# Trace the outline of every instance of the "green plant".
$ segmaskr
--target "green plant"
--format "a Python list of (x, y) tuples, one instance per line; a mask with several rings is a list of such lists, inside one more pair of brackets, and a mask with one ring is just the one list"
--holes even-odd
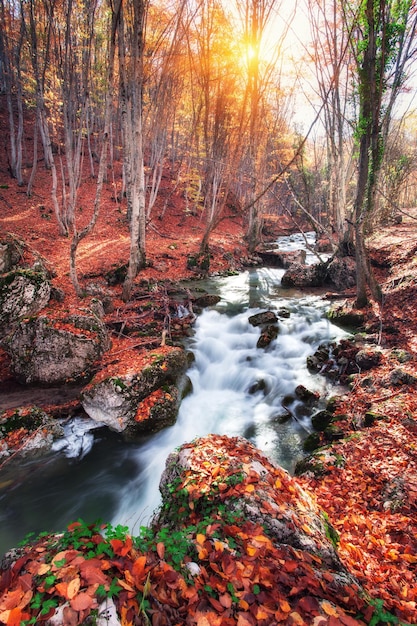
[(382, 599), (370, 600), (370, 604), (375, 607), (374, 612), (368, 626), (378, 626), (381, 624), (397, 624), (400, 626), (404, 625), (396, 616), (388, 612), (383, 609), (383, 605), (384, 603)]
[(143, 617), (147, 626), (151, 624), (151, 623), (147, 614), (147, 610), (150, 608), (150, 604), (148, 598), (147, 600), (151, 587), (150, 574), (149, 572), (143, 589), (142, 596), (140, 600), (139, 607), (139, 612)]
[(339, 542), (340, 542), (340, 538), (338, 533), (330, 523), (329, 520), (327, 513), (323, 511), (322, 514), (323, 519), (325, 528), (325, 533), (328, 540), (332, 543), (334, 548), (337, 550)]

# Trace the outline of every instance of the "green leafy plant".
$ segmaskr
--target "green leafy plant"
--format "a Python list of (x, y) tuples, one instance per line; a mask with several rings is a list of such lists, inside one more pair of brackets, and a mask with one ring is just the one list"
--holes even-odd
[(370, 621), (369, 622), (369, 626), (378, 626), (381, 624), (395, 624), (401, 626), (405, 626), (396, 616), (389, 612), (384, 610), (383, 607), (384, 603), (382, 599), (374, 599), (376, 600), (371, 600), (370, 604), (375, 607), (374, 612)]

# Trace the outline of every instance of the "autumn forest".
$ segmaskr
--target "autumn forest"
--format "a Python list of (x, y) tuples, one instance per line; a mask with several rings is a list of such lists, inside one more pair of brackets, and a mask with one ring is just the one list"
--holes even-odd
[[(7, 626), (45, 625), (150, 626), (355, 626), (417, 623), (417, 402), (416, 230), (417, 208), (417, 0), (13, 0), (0, 0), (0, 553), (17, 543), (14, 526), (28, 527), (34, 535), (0, 559), (0, 624)], [(225, 326), (238, 314), (236, 353), (249, 341), (252, 349), (237, 361), (238, 378), (249, 370), (253, 376), (243, 389), (245, 420), (269, 396), (272, 377), (289, 386), (274, 396), (270, 422), (280, 437), (289, 423), (298, 447), (289, 472), (253, 441), (253, 423), (240, 436), (205, 433), (170, 448), (159, 486), (162, 501), (151, 520), (136, 531), (108, 520), (65, 518), (66, 530), (32, 527), (31, 481), (40, 466), (46, 466), (80, 415), (123, 455), (100, 459), (111, 474), (121, 472), (123, 494), (130, 497), (130, 475), (158, 455), (162, 435), (146, 458), (146, 444), (176, 425), (181, 404), (195, 392), (190, 369), (199, 367), (196, 337), (206, 314), (214, 373), (227, 377), (233, 368), (219, 359), (230, 348)], [(222, 311), (222, 279), (246, 280), (249, 301)], [(207, 380), (208, 408), (196, 406), (190, 420), (205, 422), (217, 398)], [(274, 354), (280, 344), (284, 357), (259, 375), (257, 362)], [(298, 234), (302, 249), (280, 250), (275, 241)], [(84, 452), (67, 463), (75, 483)], [(51, 509), (70, 511), (57, 488)], [(238, 400), (232, 395), (227, 420), (239, 412)], [(140, 442), (137, 467), (126, 455)], [(106, 483), (97, 481), (96, 492), (109, 501)], [(26, 480), (26, 505), (15, 496)], [(94, 474), (90, 468), (80, 481), (82, 491)], [(292, 362), (296, 337), (303, 356)], [(62, 468), (49, 476), (52, 487)], [(268, 301), (261, 299), (268, 279)]]
[[(103, 181), (111, 178), (116, 196), (126, 196), (131, 235), (129, 270), (124, 287), (127, 300), (133, 279), (146, 261), (146, 224), (155, 218), (163, 219), (164, 207), (155, 208), (163, 171), (169, 171), (173, 189), (183, 190), (186, 211), (199, 214), (205, 225), (200, 249), (208, 247), (211, 233), (228, 205), (245, 214), (248, 248), (253, 251), (259, 242), (264, 214), (288, 215), (307, 221), (342, 247), (363, 239), (365, 233), (415, 202), (415, 115), (397, 103), (413, 86), (416, 16), (412, 1), (348, 2), (337, 0), (309, 1), (289, 9), (277, 0), (239, 0), (232, 2), (115, 2), (1, 2), (1, 81), (7, 99), (9, 144), (6, 148), (10, 172), (31, 196), (39, 162), (51, 171), (51, 199), (60, 234), (71, 236), (71, 276), (75, 290), (80, 293), (76, 265), (77, 245), (94, 227), (99, 210)], [(76, 206), (87, 173), (96, 180), (96, 191), (88, 222), (78, 223)], [(378, 299), (377, 290), (367, 269), (366, 249), (357, 244), (360, 272), (358, 299), (365, 303), (368, 286)], [(35, 139), (31, 155), (23, 132), (27, 116), (35, 116)], [(122, 183), (114, 164), (123, 160)]]

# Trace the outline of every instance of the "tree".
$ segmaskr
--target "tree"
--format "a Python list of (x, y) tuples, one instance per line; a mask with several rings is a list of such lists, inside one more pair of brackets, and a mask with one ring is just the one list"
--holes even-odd
[(129, 6), (122, 0), (118, 17), (118, 49), (119, 71), (119, 91), (124, 162), (124, 171), (126, 179), (126, 192), (130, 225), (130, 252), (127, 272), (123, 287), (123, 297), (125, 301), (130, 299), (134, 280), (139, 270), (145, 266), (146, 260), (145, 233), (146, 222), (145, 203), (145, 184), (143, 146), (142, 102), (144, 75), (143, 71), (145, 32), (147, 8), (148, 0), (133, 0), (130, 13)]
[(237, 0), (237, 7), (243, 27), (243, 40), (246, 57), (246, 85), (244, 99), (248, 119), (247, 136), (247, 148), (244, 158), (244, 166), (246, 170), (247, 190), (245, 206), (248, 213), (247, 241), (249, 250), (253, 251), (259, 242), (262, 225), (262, 204), (264, 200), (264, 194), (260, 191), (265, 184), (265, 177), (267, 173), (266, 162), (266, 154), (263, 149), (267, 144), (267, 135), (263, 121), (269, 109), (268, 102), (268, 94), (269, 82), (277, 59), (281, 41), (285, 36), (285, 30), (274, 44), (275, 50), (271, 56), (261, 56), (265, 46), (266, 31), (278, 9), (280, 4), (279, 0)]
[(93, 230), (98, 218), (103, 184), (105, 179), (107, 162), (108, 145), (109, 143), (112, 107), (115, 52), (116, 29), (118, 21), (121, 3), (121, 0), (117, 0), (113, 7), (107, 59), (107, 63), (106, 82), (107, 86), (105, 99), (104, 126), (102, 134), (102, 138), (95, 198), (91, 217), (89, 221), (81, 230), (77, 229), (76, 220), (73, 221), (72, 238), (70, 249), (70, 277), (76, 293), (79, 297), (83, 294), (79, 284), (76, 265), (76, 255), (79, 243)]
[(416, 53), (414, 41), (417, 22), (417, 13), (412, 10), (413, 4), (412, 0), (361, 0), (354, 4), (343, 1), (345, 19), (349, 26), (354, 25), (353, 31), (350, 41), (356, 64), (357, 89), (359, 104), (359, 114), (355, 132), (359, 150), (358, 163), (358, 174), (354, 207), (354, 224), (357, 273), (357, 289), (356, 304), (360, 309), (368, 304), (368, 288), (375, 301), (382, 303), (382, 292), (373, 274), (365, 242), (365, 238), (372, 226), (378, 182), (394, 105), (406, 78), (407, 65)]
[[(21, 69), (21, 62), (22, 48), (24, 41), (24, 31), (22, 21), (15, 17), (13, 7), (5, 7), (4, 0), (0, 0), (0, 14), (2, 25), (0, 32), (0, 65), (5, 89), (9, 123), (10, 144), (9, 167), (11, 176), (16, 179), (19, 186), (23, 186), (22, 167), (23, 110), (23, 91)], [(16, 102), (17, 114), (17, 124), (15, 118), (15, 112), (14, 101)]]
[(352, 203), (347, 190), (354, 174), (353, 143), (351, 128), (352, 106), (352, 59), (349, 46), (349, 30), (343, 27), (343, 17), (339, 0), (309, 0), (308, 4), (313, 47), (313, 51), (309, 58), (314, 69), (317, 87), (316, 92), (322, 107), (320, 120), (324, 128), (326, 148), (326, 159), (323, 171), (323, 188), (325, 196), (326, 211), (330, 229), (337, 233), (340, 248), (348, 247), (349, 243), (352, 218), (350, 207)]

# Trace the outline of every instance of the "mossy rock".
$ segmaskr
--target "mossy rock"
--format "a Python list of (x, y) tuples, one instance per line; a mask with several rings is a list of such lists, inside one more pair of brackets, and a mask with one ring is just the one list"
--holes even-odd
[(367, 411), (364, 416), (364, 425), (367, 427), (371, 427), (377, 421), (379, 421), (385, 419), (385, 416), (381, 414), (372, 412), (373, 411)]
[(357, 329), (361, 328), (363, 326), (365, 319), (364, 313), (350, 309), (348, 309), (341, 307), (333, 308), (328, 311), (327, 316), (330, 321), (337, 325), (350, 328)]
[(326, 410), (322, 410), (313, 415), (311, 419), (313, 427), (318, 431), (324, 431), (329, 425), (333, 418), (333, 414)]
[(312, 452), (318, 449), (321, 445), (321, 440), (320, 433), (316, 432), (312, 432), (314, 433), (309, 434), (307, 438), (304, 440), (303, 445), (303, 450), (306, 452)]
[(317, 477), (323, 476), (328, 472), (325, 467), (324, 464), (313, 456), (311, 456), (297, 462), (294, 471), (295, 476), (301, 476), (310, 473)]
[(205, 252), (192, 255), (187, 256), (187, 269), (194, 271), (199, 271), (203, 273), (208, 273), (210, 266), (210, 256), (209, 252)]
[(324, 431), (324, 435), (327, 441), (336, 441), (344, 438), (345, 434), (343, 430), (339, 427), (335, 425), (329, 425)]

